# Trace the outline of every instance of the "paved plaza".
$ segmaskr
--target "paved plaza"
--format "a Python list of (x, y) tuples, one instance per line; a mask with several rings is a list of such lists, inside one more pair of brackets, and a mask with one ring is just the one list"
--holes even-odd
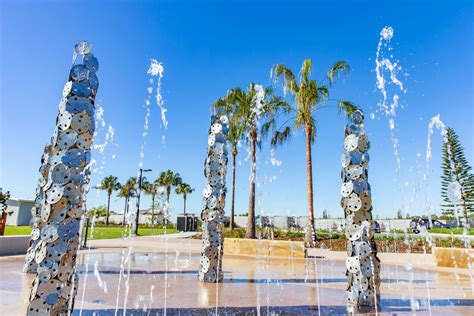
[[(325, 315), (347, 314), (345, 292), (346, 285), (344, 256), (341, 252), (332, 256), (330, 252), (326, 252), (324, 257), (304, 259), (224, 256), (223, 265), (225, 276), (224, 282), (217, 284), (201, 283), (196, 279), (199, 262), (200, 240), (159, 237), (137, 237), (131, 240), (99, 240), (90, 242), (91, 249), (80, 251), (78, 262), (80, 281), (75, 307), (75, 315), (123, 315), (126, 309), (128, 315), (246, 315), (269, 314), (300, 315), (304, 314)], [(437, 267), (421, 264), (402, 264), (382, 263), (381, 315), (401, 314), (434, 315), (473, 315), (474, 307), (473, 277), (467, 269), (437, 269)], [(0, 270), (2, 274), (0, 285), (1, 315), (23, 315), (26, 309), (29, 289), (33, 276), (21, 273), (24, 256), (0, 257)], [(399, 263), (403, 262), (403, 254), (398, 256)], [(410, 254), (406, 258), (418, 256)]]

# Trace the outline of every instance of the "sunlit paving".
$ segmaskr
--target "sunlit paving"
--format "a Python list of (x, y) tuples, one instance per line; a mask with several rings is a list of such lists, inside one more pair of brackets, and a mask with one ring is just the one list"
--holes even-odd
[(468, 1), (411, 2), (187, 1), (71, 1), (2, 1), (0, 5), (1, 74), (0, 229), (0, 315), (474, 315), (474, 215), (472, 47), (473, 4)]

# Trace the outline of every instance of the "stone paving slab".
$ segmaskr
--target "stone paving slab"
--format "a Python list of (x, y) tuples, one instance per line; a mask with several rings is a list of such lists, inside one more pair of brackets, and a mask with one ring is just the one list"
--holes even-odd
[[(218, 285), (197, 282), (200, 241), (191, 239), (160, 239), (152, 237), (140, 237), (132, 240), (133, 249), (119, 247), (127, 245), (129, 241), (116, 241), (104, 244), (109, 248), (101, 248), (104, 240), (91, 242), (92, 249), (80, 252), (78, 259), (78, 270), (80, 277), (79, 289), (75, 305), (75, 315), (103, 315), (182, 315), (255, 315), (259, 314), (304, 315), (346, 315), (345, 296), (346, 279), (344, 261), (327, 258), (302, 259), (255, 257), (224, 256), (223, 265), (226, 280)], [(382, 267), (382, 280), (381, 291), (382, 315), (405, 314), (430, 315), (470, 315), (474, 308), (474, 296), (472, 276), (442, 271), (433, 271), (384, 263)], [(1, 273), (0, 292), (1, 315), (24, 315), (32, 276), (21, 273), (24, 256), (0, 257), (0, 269)]]

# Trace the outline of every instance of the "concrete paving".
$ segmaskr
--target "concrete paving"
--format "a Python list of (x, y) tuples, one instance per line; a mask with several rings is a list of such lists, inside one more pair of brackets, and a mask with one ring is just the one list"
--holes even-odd
[[(75, 304), (75, 315), (251, 315), (263, 314), (304, 315), (346, 315), (345, 294), (346, 280), (345, 276), (344, 253), (324, 252), (316, 258), (302, 259), (224, 256), (223, 265), (226, 280), (219, 284), (206, 284), (196, 280), (199, 261), (200, 241), (191, 239), (140, 237), (129, 240), (99, 240), (90, 242), (91, 249), (79, 251), (78, 266), (80, 282)], [(423, 261), (429, 259), (410, 254), (398, 254), (393, 264), (388, 256), (382, 263), (382, 280), (381, 293), (382, 315), (402, 314), (433, 315), (472, 315), (474, 310), (473, 272), (465, 269), (438, 269), (432, 266), (423, 269)], [(0, 315), (24, 315), (29, 289), (33, 276), (21, 273), (24, 256), (0, 257), (1, 280), (0, 285)], [(404, 265), (403, 258), (410, 262)]]

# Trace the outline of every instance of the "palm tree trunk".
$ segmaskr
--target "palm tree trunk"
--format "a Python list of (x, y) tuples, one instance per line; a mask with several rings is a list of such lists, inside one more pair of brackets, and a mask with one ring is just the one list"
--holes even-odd
[(256, 152), (256, 132), (254, 129), (251, 133), (251, 141), (250, 145), (251, 157), (250, 168), (251, 166), (250, 175), (250, 191), (249, 196), (248, 217), (247, 229), (246, 231), (245, 238), (255, 239), (256, 234), (255, 233), (255, 184)]
[(129, 196), (128, 195), (125, 199), (125, 203), (123, 217), (123, 224), (125, 227), (126, 217), (126, 216), (128, 205)]
[(313, 186), (312, 165), (311, 142), (311, 128), (305, 128), (306, 138), (306, 151), (307, 173), (307, 189), (308, 211), (308, 224), (306, 228), (305, 238), (305, 242), (308, 246), (313, 247), (315, 243), (314, 236), (314, 217), (313, 194)]
[(184, 206), (184, 210), (183, 214), (186, 215), (186, 198), (187, 198), (185, 193), (183, 194)]
[(155, 200), (156, 194), (152, 194), (152, 211), (151, 222), (153, 227), (154, 225), (154, 219), (155, 213), (154, 215), (155, 207)]
[(108, 191), (108, 200), (107, 204), (106, 219), (106, 226), (110, 225), (109, 224), (110, 207), (110, 203), (111, 193), (113, 192)]
[(235, 169), (236, 161), (237, 149), (235, 143), (232, 147), (232, 184), (231, 201), (231, 205), (230, 224), (230, 229), (233, 230), (235, 225), (234, 224), (234, 219), (235, 199), (235, 179), (236, 171), (235, 173), (236, 167)]
[(168, 216), (170, 208), (170, 198), (171, 190), (171, 186), (167, 186), (167, 207), (165, 209), (166, 214), (164, 214), (165, 216), (165, 223), (168, 224)]

